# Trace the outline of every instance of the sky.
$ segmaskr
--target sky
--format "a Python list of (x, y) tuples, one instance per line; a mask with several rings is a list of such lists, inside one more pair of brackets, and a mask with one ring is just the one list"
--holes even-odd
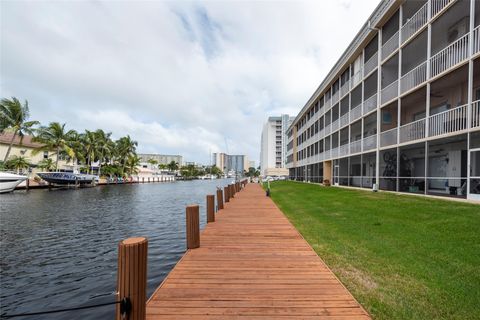
[(116, 138), (129, 134), (138, 144), (137, 153), (182, 154), (185, 160), (209, 165), (211, 152), (227, 152), (231, 154), (245, 154), (258, 165), (261, 131), (268, 117), (283, 114), (297, 115), (344, 51), (378, 4), (380, 0), (254, 1), (103, 1), (2, 1), (0, 5), (0, 94), (2, 98), (13, 96), (29, 102), (31, 118), (46, 125), (54, 120), (66, 124), (68, 128), (80, 131), (101, 128)]

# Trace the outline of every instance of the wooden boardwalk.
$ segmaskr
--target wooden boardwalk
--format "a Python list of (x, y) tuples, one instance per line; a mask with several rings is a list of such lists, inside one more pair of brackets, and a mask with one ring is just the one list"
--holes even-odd
[(278, 208), (257, 184), (249, 184), (216, 214), (216, 221), (207, 225), (201, 234), (200, 247), (187, 252), (147, 302), (147, 319), (307, 319), (370, 319), (370, 317), (322, 261)]

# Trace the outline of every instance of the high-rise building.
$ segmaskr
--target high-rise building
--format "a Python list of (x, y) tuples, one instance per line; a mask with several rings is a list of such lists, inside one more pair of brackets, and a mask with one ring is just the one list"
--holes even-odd
[(223, 153), (212, 153), (212, 163), (219, 168), (226, 174), (230, 172), (233, 172), (237, 174), (243, 174), (246, 169), (248, 172), (248, 157), (245, 155), (230, 155)]
[[(282, 174), (282, 170), (274, 170), (277, 169), (285, 168), (286, 162), (286, 131), (295, 118), (288, 115), (282, 115), (277, 117), (269, 117), (262, 130), (260, 158), (260, 172), (263, 176), (272, 175), (277, 175)], [(285, 175), (289, 173), (286, 171)]]
[(183, 156), (179, 155), (174, 155), (154, 154), (138, 154), (138, 158), (139, 157), (141, 162), (145, 163), (150, 159), (156, 160), (159, 164), (168, 164), (172, 162), (172, 161), (176, 162), (180, 166), (184, 165), (183, 164)]
[(287, 132), (287, 165), (291, 179), (319, 182), (327, 180), (334, 185), (361, 187), (411, 193), (437, 195), (480, 200), (480, 2), (476, 0), (451, 1), (425, 0), (382, 0), (329, 73), (301, 110)]

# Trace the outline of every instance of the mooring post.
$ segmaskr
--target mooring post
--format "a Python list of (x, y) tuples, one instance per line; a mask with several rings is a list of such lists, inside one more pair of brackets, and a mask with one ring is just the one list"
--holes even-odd
[(224, 209), (223, 198), (223, 193), (221, 189), (217, 189), (217, 202), (218, 210)]
[(118, 295), (117, 300), (125, 302), (116, 305), (116, 313), (115, 320), (127, 319), (132, 320), (144, 320), (146, 316), (147, 265), (147, 260), (148, 240), (142, 236), (135, 238), (129, 238), (120, 242), (118, 249), (118, 261), (117, 284), (117, 289)]
[(192, 249), (200, 247), (200, 241), (199, 218), (199, 205), (190, 205), (186, 207), (186, 231), (187, 245), (187, 249)]
[(229, 187), (227, 186), (224, 187), (225, 203), (229, 202)]
[(229, 185), (230, 189), (230, 193), (232, 198), (236, 197), (235, 196), (235, 192), (234, 185), (232, 184)]
[(207, 223), (214, 222), (215, 220), (215, 207), (214, 209), (215, 203), (215, 196), (213, 195), (207, 195), (206, 198), (206, 207), (207, 219)]

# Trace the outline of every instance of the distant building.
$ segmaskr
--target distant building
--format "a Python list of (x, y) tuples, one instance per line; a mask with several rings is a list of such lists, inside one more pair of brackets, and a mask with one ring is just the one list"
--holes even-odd
[(184, 165), (183, 164), (183, 156), (179, 155), (173, 155), (153, 154), (138, 154), (138, 157), (141, 159), (140, 162), (145, 163), (150, 159), (154, 159), (155, 160), (160, 164), (168, 164), (174, 161), (180, 166)]
[(284, 114), (284, 115), (273, 117), (269, 117), (263, 127), (261, 139), (260, 168), (260, 172), (262, 176), (273, 175), (278, 175), (279, 173), (282, 175), (288, 175), (288, 170), (270, 170), (273, 169), (285, 168), (286, 162), (286, 132), (288, 128), (294, 120), (296, 118)]
[(232, 171), (242, 174), (246, 170), (248, 170), (248, 157), (245, 155), (230, 155), (223, 153), (212, 153), (212, 163), (219, 168), (225, 173)]
[(249, 169), (251, 167), (255, 168), (255, 161), (249, 161)]

